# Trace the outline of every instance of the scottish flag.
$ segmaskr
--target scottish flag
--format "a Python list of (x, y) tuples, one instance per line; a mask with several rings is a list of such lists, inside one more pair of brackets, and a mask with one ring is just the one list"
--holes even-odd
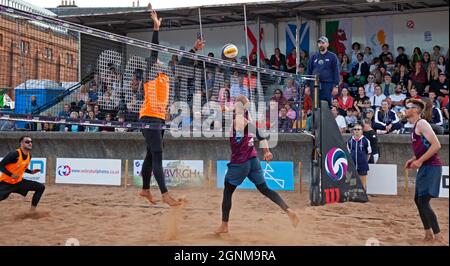
[[(309, 22), (304, 22), (306, 23), (302, 23), (300, 30), (300, 49), (308, 53), (309, 55), (310, 30), (310, 26)], [(296, 47), (296, 25), (294, 24), (287, 24), (286, 29), (286, 55), (288, 55), (292, 50), (292, 49)]]

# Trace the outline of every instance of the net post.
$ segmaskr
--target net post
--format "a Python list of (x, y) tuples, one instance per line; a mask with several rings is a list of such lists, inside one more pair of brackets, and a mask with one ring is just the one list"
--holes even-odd
[(302, 192), (302, 162), (300, 162), (298, 163), (299, 171), (299, 193), (301, 196)]
[(125, 178), (124, 185), (125, 189), (127, 188), (128, 184), (128, 178), (129, 162), (127, 158), (125, 161)]

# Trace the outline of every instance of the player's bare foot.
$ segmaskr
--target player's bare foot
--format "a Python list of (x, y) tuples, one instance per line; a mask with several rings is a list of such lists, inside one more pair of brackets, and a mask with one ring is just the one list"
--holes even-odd
[(222, 222), (222, 223), (219, 227), (219, 228), (214, 231), (214, 233), (219, 235), (220, 234), (224, 233), (228, 233), (228, 223)]
[(299, 219), (296, 213), (293, 211), (289, 209), (287, 210), (286, 211), (291, 222), (294, 228), (298, 226), (299, 220)]
[(443, 236), (442, 237), (441, 233), (437, 233), (439, 234), (435, 234), (434, 237), (434, 241), (438, 243), (445, 243)]
[(431, 231), (432, 230), (426, 230), (425, 233), (424, 241), (427, 242), (433, 241), (434, 239), (434, 237)]
[(170, 206), (176, 206), (181, 205), (181, 202), (178, 200), (176, 200), (172, 197), (170, 195), (167, 191), (166, 193), (162, 194), (162, 201)]
[(157, 200), (151, 195), (150, 190), (143, 189), (143, 191), (142, 189), (139, 195), (145, 198), (152, 204), (156, 204), (157, 202)]

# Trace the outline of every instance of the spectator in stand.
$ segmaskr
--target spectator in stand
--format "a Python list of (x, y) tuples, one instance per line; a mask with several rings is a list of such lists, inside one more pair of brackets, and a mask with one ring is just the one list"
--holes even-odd
[(438, 80), (439, 76), (439, 72), (440, 72), (435, 61), (431, 61), (428, 68), (427, 73), (427, 81), (428, 81), (427, 85), (425, 89), (425, 93), (429, 91), (429, 86), (434, 82)]
[[(72, 125), (68, 124), (67, 126), (66, 124), (65, 131), (68, 132), (82, 132), (82, 129), (84, 129), (84, 127), (79, 125), (73, 124)], [(70, 118), (75, 120), (79, 118), (77, 112), (73, 111), (70, 115)]]
[(342, 91), (343, 88), (347, 88), (350, 86), (344, 81), (344, 77), (341, 73), (339, 77), (338, 91)]
[(292, 128), (292, 120), (287, 117), (287, 110), (284, 106), (280, 108), (280, 111), (278, 125), (278, 129), (282, 131), (286, 131)]
[[(385, 94), (382, 93), (382, 88), (380, 85), (376, 85), (375, 88), (375, 95), (373, 95), (370, 99), (371, 104), (371, 108), (375, 110), (378, 110), (381, 106), (382, 101), (386, 99), (387, 98)], [(395, 90), (396, 89), (392, 90), (395, 91)]]
[(437, 96), (435, 92), (434, 91), (430, 91), (428, 94), (428, 98), (430, 99), (432, 103), (436, 105), (437, 108), (441, 109), (440, 101), (437, 98)]
[(347, 130), (347, 126), (345, 118), (341, 115), (340, 115), (338, 110), (337, 107), (333, 106), (332, 106), (331, 110), (336, 122), (339, 129), (341, 133), (345, 133)]
[(99, 105), (98, 106), (97, 104), (93, 106), (93, 110), (95, 118), (99, 120), (100, 120), (104, 119), (104, 115), (100, 112), (100, 108)]
[(431, 57), (429, 53), (430, 52), (424, 52), (423, 55), (422, 64), (424, 69), (427, 70), (429, 65), (431, 61)]
[(362, 120), (363, 124), (363, 134), (369, 141), (372, 149), (372, 153), (368, 162), (370, 164), (376, 164), (378, 160), (380, 155), (379, 153), (378, 142), (378, 138), (376, 132), (372, 127), (372, 123), (370, 119), (366, 118)]
[(286, 61), (286, 65), (287, 69), (286, 72), (295, 73), (296, 73), (296, 48), (294, 48), (290, 51), (292, 52), (287, 56)]
[(399, 46), (397, 49), (398, 54), (396, 58), (395, 62), (399, 68), (400, 65), (408, 65), (410, 64), (408, 56), (405, 53), (405, 48), (403, 46)]
[[(106, 127), (100, 127), (99, 131), (102, 132), (113, 132), (116, 130), (112, 127), (104, 126)], [(107, 123), (113, 122), (112, 121), (112, 115), (111, 113), (107, 113), (105, 117), (106, 124)]]
[(383, 94), (387, 97), (395, 92), (396, 84), (394, 83), (392, 83), (392, 77), (390, 72), (387, 72), (385, 76), (384, 77), (384, 82), (380, 85), (382, 89)]
[(372, 52), (372, 51), (371, 47), (367, 46), (366, 46), (364, 50), (363, 57), (364, 62), (366, 62), (369, 66), (373, 64), (374, 56)]
[(435, 45), (433, 48), (433, 53), (431, 55), (431, 60), (437, 62), (438, 62), (439, 57), (444, 56), (441, 53), (441, 49), (439, 45)]
[(331, 107), (332, 105), (332, 107), (336, 107), (337, 111), (338, 109), (338, 114), (344, 117), (346, 115), (346, 111), (345, 111), (339, 107), (339, 102), (337, 98), (333, 98), (332, 101)]
[(351, 59), (351, 63), (352, 67), (358, 62), (357, 55), (361, 53), (361, 46), (358, 42), (354, 42), (352, 45)]
[(353, 97), (350, 96), (347, 88), (343, 88), (341, 92), (341, 94), (338, 98), (339, 104), (339, 108), (345, 111), (346, 111), (353, 108), (354, 100), (353, 102)]
[(297, 91), (296, 87), (294, 84), (294, 80), (290, 78), (286, 79), (286, 84), (283, 92), (283, 96), (287, 99), (292, 99), (290, 98), (296, 99)]
[(392, 78), (392, 82), (398, 85), (403, 85), (403, 87), (407, 89), (408, 92), (412, 85), (412, 82), (410, 78), (409, 73), (407, 66), (403, 65), (399, 65), (401, 66), (397, 69), (399, 70), (395, 70)]
[[(445, 73), (446, 71), (446, 60), (444, 56), (440, 56), (438, 59), (437, 63), (437, 67), (438, 67), (440, 73)], [(446, 74), (448, 74), (447, 72)]]
[(373, 127), (374, 120), (374, 116), (375, 112), (372, 108), (368, 108), (364, 114), (363, 120), (364, 119), (370, 119), (368, 120), (372, 121), (372, 125)]
[[(64, 104), (63, 111), (60, 111), (58, 115), (59, 118), (62, 119), (66, 119), (70, 118), (71, 114), (70, 105), (68, 104)], [(65, 128), (69, 125), (60, 125), (59, 127), (59, 131), (66, 131), (66, 129)]]
[(271, 69), (272, 69), (280, 71), (286, 71), (286, 58), (284, 54), (282, 54), (279, 48), (275, 48), (275, 54), (271, 56), (270, 60), (270, 64), (269, 62)]
[(301, 75), (306, 75), (306, 65), (302, 64), (299, 64), (298, 69), (299, 67), (298, 74)]
[(412, 83), (412, 87), (415, 87), (419, 95), (423, 95), (425, 91), (425, 87), (427, 83), (427, 74), (421, 62), (417, 62), (416, 61), (414, 70), (412, 72), (411, 77)]
[(374, 75), (375, 79), (375, 83), (380, 84), (382, 83), (384, 79), (384, 75), (386, 74), (386, 66), (384, 64), (380, 64), (378, 68), (372, 74)]
[(366, 79), (369, 75), (369, 66), (364, 60), (363, 54), (360, 53), (357, 55), (357, 59), (351, 71), (351, 75), (348, 79), (348, 82), (353, 86), (357, 86), (355, 87), (361, 86), (365, 83)]
[(375, 83), (375, 79), (374, 75), (370, 74), (369, 74), (367, 79), (368, 83), (364, 85), (364, 88), (366, 96), (370, 98), (371, 97), (375, 94), (375, 87), (377, 84)]
[(364, 189), (367, 189), (366, 183), (366, 179), (369, 168), (368, 162), (369, 162), (371, 156), (372, 150), (370, 142), (367, 138), (364, 137), (363, 132), (363, 126), (361, 122), (355, 125), (352, 131), (352, 136), (347, 142), (347, 147), (355, 164), (358, 173), (361, 179)]
[(443, 118), (441, 110), (438, 109), (432, 102), (429, 98), (423, 98), (422, 101), (426, 104), (424, 109), (422, 113), (422, 118), (426, 120), (429, 123), (433, 130), (436, 135), (440, 135), (444, 134), (443, 122)]
[[(123, 113), (119, 113), (117, 117), (118, 117), (118, 122), (122, 124), (120, 125), (124, 125), (125, 121), (125, 115)], [(130, 130), (131, 129), (123, 128), (116, 127), (115, 130), (115, 132), (129, 132)]]
[(232, 110), (234, 104), (231, 98), (230, 93), (228, 89), (225, 89), (222, 94), (221, 96), (220, 103), (222, 111), (223, 112), (228, 112)]
[(351, 109), (348, 109), (345, 117), (346, 123), (348, 127), (348, 130), (351, 131), (351, 130), (356, 124), (358, 120), (357, 116), (355, 115), (356, 113), (354, 109), (353, 108), (349, 108)]
[(405, 100), (407, 97), (406, 95), (401, 92), (403, 92), (403, 88), (402, 85), (397, 85), (394, 94), (389, 95), (388, 102), (390, 102), (391, 106), (395, 112), (399, 112), (400, 111), (404, 108), (405, 104)]
[(365, 89), (363, 87), (359, 87), (357, 96), (355, 97), (354, 106), (358, 114), (358, 116), (364, 112), (366, 110), (364, 109), (370, 108), (370, 104), (371, 105), (369, 97), (367, 97), (365, 93)]
[(376, 56), (373, 60), (373, 63), (369, 65), (369, 72), (373, 74), (379, 67), (381, 64), (381, 60), (377, 57)]
[(382, 47), (382, 52), (379, 56), (380, 60), (381, 60), (381, 64), (385, 64), (383, 63), (388, 60), (387, 56), (390, 55), (393, 59), (393, 56), (391, 52), (389, 50), (389, 45), (387, 44), (383, 44)]
[(98, 100), (99, 96), (98, 93), (98, 89), (96, 84), (92, 84), (90, 88), (89, 89), (88, 96), (89, 104), (96, 104)]
[(415, 63), (418, 62), (422, 62), (423, 58), (422, 52), (420, 48), (419, 47), (415, 47), (413, 51), (413, 53), (411, 59), (411, 68), (414, 68)]
[(86, 111), (85, 113), (83, 110), (79, 110), (78, 113), (78, 117), (83, 120), (87, 119), (88, 115), (87, 117)]
[(351, 72), (352, 68), (352, 65), (350, 60), (347, 54), (343, 54), (342, 57), (342, 59), (340, 61), (340, 73), (344, 73), (344, 77), (348, 77)]
[(312, 110), (312, 105), (311, 90), (309, 86), (307, 86), (304, 88), (303, 103), (303, 111), (304, 109), (307, 115), (311, 114)]
[(305, 66), (305, 70), (306, 72), (306, 67), (308, 64), (308, 59), (309, 61), (308, 55), (305, 50), (300, 50), (300, 60), (299, 64)]
[(450, 119), (449, 114), (449, 106), (448, 95), (446, 96), (447, 100), (445, 105), (443, 105), (442, 110), (442, 111), (444, 114), (446, 121), (447, 119), (447, 124), (449, 119)]
[(381, 108), (375, 112), (375, 116), (374, 129), (378, 131), (376, 132), (379, 134), (385, 134), (392, 133), (390, 132), (396, 133), (401, 129), (402, 125), (395, 111), (394, 111), (389, 108), (389, 104), (387, 100), (386, 100), (382, 102), (382, 104)]
[(442, 100), (442, 98), (448, 95), (449, 91), (449, 86), (447, 78), (445, 74), (446, 73), (440, 73), (438, 79), (430, 84), (429, 91), (434, 91), (440, 100)]
[(410, 95), (409, 95), (408, 99), (419, 99), (419, 101), (422, 97), (419, 95), (418, 95), (417, 91), (414, 86), (413, 86), (410, 91)]
[[(96, 126), (86, 126), (85, 131), (86, 132), (98, 132), (99, 130), (100, 129)], [(89, 111), (88, 114), (88, 119), (94, 121), (94, 120), (98, 120), (95, 116), (95, 115), (94, 111)]]
[[(286, 116), (290, 119), (292, 120), (290, 121), (295, 121), (297, 118), (297, 112), (290, 106), (294, 106), (294, 102), (293, 101), (285, 105), (285, 109), (287, 110), (286, 112)], [(280, 114), (281, 116), (281, 111)]]
[(283, 92), (279, 89), (277, 89), (274, 91), (274, 95), (271, 98), (271, 100), (273, 100), (277, 102), (278, 104), (278, 108), (279, 110), (287, 104), (287, 99), (283, 96)]
[(236, 70), (235, 70), (232, 77), (231, 78), (230, 87), (230, 91), (231, 99), (234, 101), (238, 96), (243, 95), (247, 97), (249, 93), (248, 88), (247, 89), (244, 85), (244, 80), (243, 76), (239, 75), (238, 71)]
[(395, 70), (396, 64), (392, 55), (388, 55), (386, 58), (388, 59), (384, 62), (384, 64), (386, 67), (386, 72), (391, 72)]

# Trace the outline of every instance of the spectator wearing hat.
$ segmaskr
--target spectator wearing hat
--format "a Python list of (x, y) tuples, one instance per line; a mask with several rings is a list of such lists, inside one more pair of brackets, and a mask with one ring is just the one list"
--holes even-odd
[(392, 76), (390, 72), (386, 72), (386, 74), (384, 77), (384, 82), (380, 84), (383, 94), (387, 97), (395, 92), (396, 84), (392, 82)]
[(359, 87), (365, 83), (366, 79), (370, 72), (369, 71), (369, 66), (364, 60), (364, 56), (362, 53), (358, 53), (356, 57), (357, 57), (355, 64), (352, 69), (351, 74), (352, 75), (348, 78), (348, 82), (353, 86)]
[(319, 91), (319, 100), (326, 100), (331, 106), (332, 92), (333, 87), (337, 87), (339, 83), (339, 62), (337, 56), (333, 53), (328, 50), (329, 42), (327, 37), (323, 36), (317, 40), (319, 48), (319, 52), (313, 55), (309, 59), (307, 69), (308, 75), (319, 75), (320, 90)]

